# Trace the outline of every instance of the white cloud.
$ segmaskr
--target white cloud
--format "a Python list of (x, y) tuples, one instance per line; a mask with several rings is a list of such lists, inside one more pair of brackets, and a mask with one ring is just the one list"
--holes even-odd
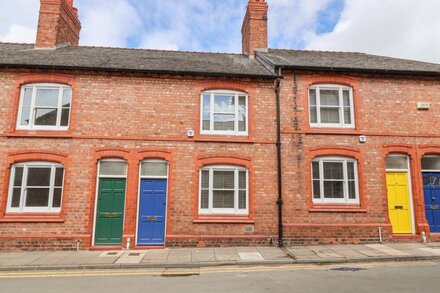
[(36, 29), (32, 29), (19, 25), (13, 24), (9, 27), (9, 31), (4, 34), (0, 35), (0, 41), (7, 42), (17, 42), (28, 43), (32, 43), (35, 41), (36, 35)]
[(82, 24), (80, 43), (82, 45), (109, 46), (125, 47), (129, 39), (137, 33), (142, 33), (142, 20), (135, 6), (128, 0), (78, 0), (73, 3), (78, 7), (80, 17)]
[(306, 48), (318, 50), (356, 51), (433, 62), (440, 63), (440, 18), (438, 14), (440, 10), (440, 0), (421, 0), (417, 1), (411, 0), (346, 0), (346, 4), (339, 21), (332, 32), (321, 35), (309, 35)]
[(38, 20), (39, 0), (0, 0), (0, 41), (7, 42), (20, 42), (31, 43), (35, 42), (36, 36), (36, 31)]
[(326, 8), (331, 1), (332, 0), (268, 0), (269, 8), (269, 34), (272, 47), (283, 48), (287, 49), (301, 47), (304, 43), (307, 36), (314, 33), (317, 27), (319, 12)]

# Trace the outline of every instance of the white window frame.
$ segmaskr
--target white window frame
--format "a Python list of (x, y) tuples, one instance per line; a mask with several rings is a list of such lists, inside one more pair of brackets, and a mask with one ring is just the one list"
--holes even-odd
[[(354, 106), (353, 91), (352, 87), (334, 84), (317, 84), (309, 87), (308, 92), (308, 100), (309, 122), (311, 127), (316, 128), (336, 128), (355, 129), (355, 119)], [(320, 90), (339, 90), (339, 106), (337, 106), (339, 110), (339, 119), (340, 123), (321, 123), (321, 107), (320, 94)], [(344, 117), (343, 90), (349, 90), (350, 110), (351, 124), (344, 124)], [(312, 122), (311, 111), (310, 94), (310, 90), (316, 90), (316, 100), (317, 118), (317, 122), (315, 123)], [(324, 107), (329, 107), (328, 105)]]
[[(249, 215), (249, 172), (247, 168), (227, 165), (212, 165), (201, 168), (199, 172), (199, 205), (198, 203), (199, 214), (204, 215)], [(213, 208), (213, 171), (234, 171), (234, 208)], [(246, 171), (246, 209), (239, 209), (239, 171)], [(202, 172), (207, 170), (209, 171), (209, 184), (208, 209), (202, 209), (201, 206), (202, 198), (201, 200), (202, 192)]]
[[(201, 96), (201, 100), (200, 127), (200, 134), (223, 135), (229, 135), (244, 136), (248, 135), (249, 130), (249, 109), (248, 94), (242, 92), (226, 90), (214, 90), (202, 92)], [(215, 107), (214, 98), (217, 94), (218, 95), (234, 96), (235, 100), (235, 110), (234, 131), (222, 131), (214, 130), (214, 114), (232, 114), (230, 113), (223, 113), (214, 111)], [(239, 106), (238, 104), (239, 100), (238, 96), (245, 96), (246, 110), (246, 118), (245, 131), (239, 131)], [(204, 101), (203, 96), (210, 94), (210, 130), (203, 130), (203, 119)]]
[[(50, 83), (36, 83), (34, 84), (27, 84), (22, 86), (21, 89), (18, 114), (17, 116), (16, 127), (17, 130), (68, 130), (70, 125), (71, 114), (72, 104), (72, 94), (71, 98), (69, 110), (69, 117), (67, 126), (61, 126), (61, 122), (62, 110), (64, 108), (62, 104), (63, 100), (63, 96), (64, 90), (69, 89), (73, 91), (71, 87), (67, 85), (62, 84)], [(57, 117), (57, 121), (55, 126), (43, 125), (35, 125), (35, 114), (36, 104), (35, 106), (37, 89), (56, 89), (60, 92), (58, 94)], [(30, 110), (30, 118), (29, 125), (21, 125), (25, 88), (32, 88), (32, 94)]]
[[(311, 177), (312, 195), (313, 203), (322, 204), (359, 204), (360, 202), (359, 186), (358, 169), (358, 163), (356, 159), (349, 158), (345, 157), (331, 156), (325, 156), (323, 157), (318, 157), (312, 160), (311, 165)], [(324, 198), (324, 163), (328, 163), (326, 162), (332, 163), (334, 162), (343, 164), (343, 186), (344, 198), (339, 199), (337, 198)], [(349, 162), (354, 163), (354, 173), (355, 187), (356, 199), (349, 199), (348, 178), (348, 172), (347, 163)], [(319, 162), (319, 172), (320, 194), (320, 198), (314, 198), (313, 182), (315, 181), (313, 177), (313, 162)]]
[[(60, 213), (62, 206), (64, 189), (65, 171), (65, 167), (61, 164), (49, 162), (24, 162), (22, 163), (18, 163), (13, 165), (11, 169), (10, 176), (9, 188), (7, 206), (7, 212), (18, 213), (40, 212), (49, 213)], [(26, 190), (30, 186), (27, 186), (28, 172), (29, 167), (35, 168), (36, 167), (51, 169), (51, 173), (49, 189), (49, 198), (47, 207), (25, 207), (25, 204), (27, 195)], [(23, 167), (23, 173), (21, 189), (20, 202), (19, 207), (11, 207), (14, 184), (15, 175), (15, 171), (17, 167)], [(63, 178), (62, 182), (61, 191), (60, 207), (52, 207), (53, 203), (53, 198), (55, 186), (55, 180), (56, 168), (63, 168)]]

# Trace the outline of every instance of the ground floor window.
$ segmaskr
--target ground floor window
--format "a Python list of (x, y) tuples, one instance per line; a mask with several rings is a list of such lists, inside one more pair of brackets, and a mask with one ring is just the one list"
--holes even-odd
[(358, 180), (357, 161), (351, 158), (339, 157), (320, 157), (312, 160), (312, 179), (313, 201), (315, 203), (355, 204), (359, 203), (359, 193)]
[(200, 187), (199, 210), (200, 214), (248, 214), (249, 197), (248, 178), (248, 170), (245, 168), (230, 166), (209, 166), (201, 169), (200, 172)]
[(41, 162), (27, 162), (13, 165), (11, 171), (11, 176), (7, 212), (60, 212), (62, 199), (64, 175), (64, 169), (63, 165), (53, 163)]

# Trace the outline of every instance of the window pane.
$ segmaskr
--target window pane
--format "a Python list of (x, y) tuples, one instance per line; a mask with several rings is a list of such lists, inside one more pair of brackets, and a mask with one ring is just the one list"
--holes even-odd
[(316, 90), (314, 89), (310, 89), (309, 92), (309, 103), (311, 106), (315, 105), (315, 106), (317, 105), (316, 100)]
[(356, 194), (355, 181), (348, 181), (348, 187), (349, 195), (349, 199), (356, 199)]
[(67, 108), (63, 108), (62, 111), (61, 115), (61, 119), (60, 126), (68, 126), (69, 123), (70, 109)]
[(54, 186), (61, 187), (63, 186), (63, 182), (64, 168), (56, 168), (55, 179), (55, 181)]
[(21, 186), (22, 184), (23, 171), (23, 167), (16, 167), (15, 169), (15, 173), (13, 186)]
[(238, 111), (239, 113), (238, 117), (239, 131), (246, 131), (246, 97), (244, 96), (239, 96), (239, 104)]
[(317, 107), (315, 106), (311, 106), (310, 109), (310, 122), (313, 123), (317, 123)]
[(30, 107), (23, 107), (21, 113), (21, 117), (20, 124), (21, 126), (25, 126), (29, 125), (30, 119)]
[(215, 95), (214, 98), (214, 111), (217, 112), (228, 112), (235, 113), (235, 96)]
[(340, 199), (344, 198), (343, 191), (343, 182), (341, 181), (324, 181), (324, 198), (340, 198)]
[(29, 107), (31, 106), (31, 102), (32, 98), (33, 88), (25, 88), (24, 90), (23, 101), (22, 106), (25, 107)]
[(50, 181), (51, 169), (49, 168), (38, 168), (30, 167), (32, 168), (28, 168), (27, 182), (27, 186), (39, 186), (43, 187), (48, 186), (50, 185)]
[(35, 120), (34, 125), (39, 125), (56, 126), (58, 109), (42, 109), (36, 108), (35, 111)]
[(239, 187), (237, 188), (242, 189), (247, 189), (246, 171), (239, 171)]
[(313, 179), (317, 179), (321, 178), (319, 176), (319, 162), (312, 162), (312, 167)]
[(349, 90), (343, 90), (343, 104), (344, 106), (348, 106), (349, 108), (350, 104), (350, 97)]
[(343, 163), (341, 162), (325, 162), (323, 163), (324, 179), (343, 179)]
[(214, 171), (213, 174), (213, 188), (216, 189), (234, 189), (234, 176), (235, 172), (233, 171)]
[(26, 190), (26, 194), (27, 193), (25, 206), (28, 207), (48, 207), (49, 193), (49, 188), (29, 188)]
[(21, 192), (21, 188), (13, 188), (13, 190), (11, 202), (11, 207), (14, 208), (19, 207), (20, 203)]
[(355, 179), (354, 164), (353, 162), (347, 162), (347, 167), (348, 179)]
[(211, 107), (210, 95), (203, 95), (203, 122), (202, 124), (203, 130), (210, 130), (210, 105)]
[(321, 89), (320, 92), (320, 104), (323, 106), (339, 106), (339, 90), (325, 90)]
[(440, 170), (440, 156), (436, 156), (434, 157), (423, 157), (422, 160), (422, 169), (425, 170)]
[(127, 166), (126, 162), (110, 161), (101, 161), (100, 164), (100, 175), (107, 176), (126, 176), (127, 172)]
[(225, 190), (214, 190), (213, 193), (213, 208), (234, 208), (234, 193), (235, 193), (232, 189), (231, 191)]
[(201, 188), (208, 189), (209, 187), (209, 171), (207, 170), (202, 170), (201, 183)]
[(214, 130), (223, 131), (234, 131), (235, 125), (235, 115), (231, 114), (215, 114), (214, 117)]
[(40, 106), (47, 107), (58, 107), (58, 100), (59, 90), (57, 89), (37, 89), (35, 104), (38, 107), (42, 107)]
[(72, 90), (70, 89), (64, 89), (63, 93), (63, 97), (62, 106), (65, 107), (70, 107), (71, 102)]
[(61, 207), (61, 203), (62, 189), (60, 188), (55, 188), (54, 191), (53, 198), (53, 202), (52, 207)]
[(352, 123), (351, 118), (351, 109), (346, 107), (344, 107), (344, 123), (346, 124), (350, 124)]
[(313, 198), (319, 199), (320, 197), (320, 181), (318, 180), (313, 180)]
[(237, 208), (241, 209), (245, 209), (247, 208), (246, 191), (244, 190), (240, 190), (239, 193), (239, 207)]
[(330, 123), (339, 124), (340, 122), (339, 112), (339, 108), (327, 108), (321, 107), (320, 109), (321, 123)]
[(166, 162), (142, 162), (141, 165), (141, 175), (144, 176), (167, 176), (168, 168), (168, 163)]
[(201, 193), (201, 204), (200, 208), (203, 209), (208, 209), (209, 207), (209, 190), (202, 190)]
[(403, 156), (387, 156), (386, 161), (386, 168), (389, 169), (402, 169), (406, 170), (408, 168), (407, 161), (407, 157)]

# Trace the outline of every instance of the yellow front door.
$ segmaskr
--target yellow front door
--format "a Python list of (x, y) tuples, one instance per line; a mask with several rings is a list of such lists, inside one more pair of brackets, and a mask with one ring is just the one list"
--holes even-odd
[(411, 217), (410, 196), (409, 191), (408, 176), (406, 172), (387, 172), (386, 177), (387, 185), (388, 205), (389, 215), (392, 226), (393, 233), (398, 234), (408, 234), (412, 233), (411, 222)]

